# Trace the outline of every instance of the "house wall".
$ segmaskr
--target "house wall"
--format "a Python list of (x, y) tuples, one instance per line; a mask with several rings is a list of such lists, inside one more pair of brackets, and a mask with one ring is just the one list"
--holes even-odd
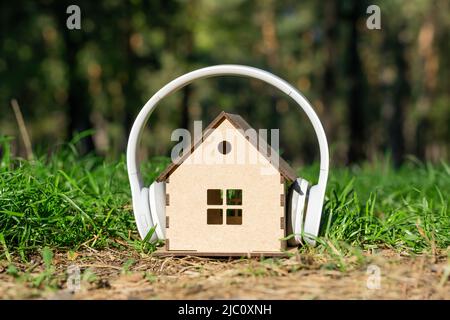
[[(199, 252), (207, 252), (242, 253), (258, 251), (280, 251), (283, 243), (279, 239), (285, 236), (285, 231), (281, 227), (280, 219), (284, 217), (284, 207), (280, 200), (280, 195), (284, 195), (284, 184), (281, 180), (279, 172), (270, 164), (268, 160), (260, 156), (256, 148), (246, 140), (244, 136), (237, 132), (228, 120), (224, 120), (206, 139), (201, 146), (196, 149), (171, 175), (166, 186), (166, 192), (169, 196), (169, 204), (166, 208), (166, 215), (169, 221), (169, 226), (166, 230), (166, 237), (169, 250), (195, 250)], [(220, 225), (207, 225), (207, 208), (220, 208), (221, 206), (207, 206), (207, 189), (243, 189), (242, 225), (227, 225), (225, 221), (226, 215), (224, 209), (224, 223)], [(219, 152), (217, 146), (224, 136), (231, 144), (231, 153), (224, 155)], [(246, 164), (236, 163), (238, 146), (245, 146)], [(222, 161), (222, 164), (210, 164), (204, 161)], [(256, 156), (258, 163), (248, 163), (251, 158)], [(208, 160), (201, 161), (202, 156), (209, 156)], [(195, 158), (202, 163), (193, 163)]]

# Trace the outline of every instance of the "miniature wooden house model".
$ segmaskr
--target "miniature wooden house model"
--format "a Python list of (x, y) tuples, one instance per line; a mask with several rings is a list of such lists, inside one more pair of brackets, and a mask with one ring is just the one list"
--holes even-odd
[[(296, 179), (295, 171), (280, 157), (276, 166), (266, 154), (261, 154), (258, 148), (258, 143), (244, 133), (253, 130), (243, 118), (237, 115), (222, 112), (203, 132), (201, 139), (193, 143), (190, 152), (184, 154), (162, 172), (157, 181), (166, 183), (166, 243), (165, 250), (169, 253), (208, 255), (276, 255), (285, 251), (286, 243), (283, 239), (286, 235), (285, 204), (287, 185)], [(246, 161), (235, 161), (238, 159), (246, 159)], [(256, 162), (248, 159), (259, 159)]]

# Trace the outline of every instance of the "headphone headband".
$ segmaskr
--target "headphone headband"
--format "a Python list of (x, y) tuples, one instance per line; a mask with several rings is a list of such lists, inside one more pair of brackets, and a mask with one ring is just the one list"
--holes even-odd
[(210, 77), (227, 75), (242, 76), (257, 79), (272, 85), (292, 98), (301, 108), (305, 112), (312, 124), (318, 140), (320, 153), (320, 172), (317, 187), (324, 195), (328, 175), (329, 163), (329, 154), (327, 141), (325, 133), (319, 118), (306, 98), (292, 86), (282, 79), (266, 71), (252, 67), (237, 65), (217, 65), (196, 70), (183, 75), (171, 81), (154, 94), (146, 103), (139, 113), (132, 127), (129, 138), (127, 148), (127, 167), (133, 196), (138, 194), (143, 186), (139, 163), (137, 155), (138, 145), (144, 128), (149, 117), (156, 107), (159, 101), (181, 88), (196, 80)]

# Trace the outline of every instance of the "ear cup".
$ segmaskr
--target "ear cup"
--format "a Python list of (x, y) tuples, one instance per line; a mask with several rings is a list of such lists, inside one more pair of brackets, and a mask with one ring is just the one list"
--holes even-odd
[(155, 182), (150, 185), (149, 190), (149, 197), (150, 211), (153, 223), (155, 227), (155, 232), (159, 240), (165, 239), (165, 229), (166, 227), (165, 210), (166, 205), (165, 200), (166, 195), (165, 188), (165, 182)]
[[(138, 230), (140, 237), (144, 239), (152, 227), (153, 223), (150, 211), (149, 196), (149, 188), (143, 188), (134, 194), (133, 201), (133, 210)], [(157, 240), (155, 233), (150, 240), (153, 241)]]
[(299, 178), (291, 185), (289, 192), (289, 196), (287, 218), (288, 219), (287, 226), (287, 230), (288, 234), (294, 234), (294, 237), (288, 240), (289, 245), (293, 246), (297, 245), (301, 243), (301, 236), (303, 225), (304, 210), (306, 202), (308, 188), (309, 184), (307, 180)]
[(315, 237), (317, 237), (319, 232), (321, 218), (322, 212), (322, 207), (324, 199), (324, 195), (325, 191), (323, 188), (318, 188), (320, 187), (316, 185), (310, 188), (309, 197), (307, 210), (305, 219), (304, 232), (304, 239), (308, 244), (313, 246), (316, 244)]

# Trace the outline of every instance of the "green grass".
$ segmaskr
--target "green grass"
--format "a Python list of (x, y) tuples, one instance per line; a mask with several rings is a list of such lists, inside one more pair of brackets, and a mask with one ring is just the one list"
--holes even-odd
[[(100, 248), (129, 245), (138, 250), (153, 250), (155, 246), (144, 244), (138, 237), (130, 204), (130, 194), (124, 159), (114, 162), (93, 156), (79, 156), (73, 144), (62, 145), (51, 157), (43, 155), (31, 161), (10, 157), (8, 138), (0, 138), (1, 149), (0, 162), (0, 259), (8, 259), (19, 254), (25, 261), (30, 253), (42, 252), (45, 247), (60, 250), (78, 250), (84, 247)], [(412, 253), (431, 252), (437, 248), (446, 249), (450, 244), (450, 221), (448, 195), (450, 191), (450, 167), (445, 163), (434, 165), (409, 160), (400, 170), (393, 170), (388, 161), (384, 160), (377, 163), (347, 168), (332, 168), (329, 183), (319, 247), (314, 250), (330, 250), (338, 253), (343, 250), (387, 248)], [(144, 165), (145, 181), (149, 183), (170, 161), (165, 158), (157, 158)], [(301, 170), (303, 176), (314, 181), (318, 167), (313, 166)]]
[[(107, 162), (98, 157), (92, 156), (80, 157), (72, 144), (60, 146), (58, 151), (50, 157), (43, 156), (31, 161), (11, 158), (8, 151), (8, 142), (5, 138), (3, 142), (3, 154), (0, 160), (0, 259), (9, 258), (12, 253), (19, 253), (25, 260), (28, 253), (40, 251), (39, 249), (46, 246), (51, 248), (77, 250), (83, 246), (98, 248), (109, 246), (121, 246), (121, 243), (127, 243), (141, 250), (143, 246), (137, 235), (130, 203), (130, 196), (125, 161)], [(145, 167), (146, 178), (149, 182), (168, 164), (169, 159), (156, 159)]]

